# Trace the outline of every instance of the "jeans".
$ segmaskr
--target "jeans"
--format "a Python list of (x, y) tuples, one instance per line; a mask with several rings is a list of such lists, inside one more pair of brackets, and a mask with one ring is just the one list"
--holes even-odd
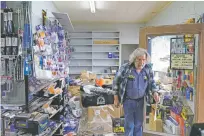
[(143, 136), (143, 127), (144, 111), (143, 112), (144, 104), (144, 98), (140, 98), (142, 99), (136, 100), (126, 99), (123, 104), (124, 109), (125, 123), (125, 136)]

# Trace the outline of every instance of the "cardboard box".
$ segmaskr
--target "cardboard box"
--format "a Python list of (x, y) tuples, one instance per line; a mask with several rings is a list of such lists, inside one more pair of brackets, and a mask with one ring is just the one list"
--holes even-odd
[(97, 78), (96, 74), (92, 73), (89, 73), (89, 80), (95, 80)]
[(69, 85), (68, 90), (71, 94), (73, 96), (79, 96), (80, 94), (80, 86), (70, 86)]
[(120, 108), (121, 117), (124, 117), (124, 109), (122, 104)]
[(113, 80), (111, 79), (104, 79), (104, 83), (105, 85), (109, 85), (113, 84)]
[(116, 133), (124, 133), (124, 129), (125, 119), (123, 118), (117, 118), (113, 119), (113, 132)]
[(108, 112), (108, 106), (104, 105), (106, 106), (96, 106), (88, 107), (88, 122), (94, 122), (98, 121), (100, 122), (108, 120), (108, 118), (111, 118)]
[(94, 40), (94, 44), (119, 44), (118, 40)]
[(89, 76), (88, 72), (84, 70), (85, 71), (81, 71), (81, 73), (80, 78), (83, 79), (88, 79), (89, 77)]
[(108, 111), (111, 117), (114, 118), (119, 118), (124, 116), (123, 106), (121, 105), (117, 108), (113, 105), (108, 105)]
[(117, 108), (113, 105), (109, 105), (108, 107), (108, 111), (111, 117), (114, 118), (120, 118), (121, 116), (121, 106), (118, 108)]
[(153, 131), (159, 132), (163, 132), (163, 124), (161, 119), (156, 119), (154, 122), (154, 114), (150, 113), (149, 117), (150, 115), (149, 124), (149, 129)]
[(88, 126), (88, 131), (92, 132), (94, 135), (97, 134), (103, 134), (112, 133), (113, 132), (112, 121), (110, 117), (109, 119), (104, 122), (96, 121), (97, 122), (92, 122), (90, 123), (89, 121)]

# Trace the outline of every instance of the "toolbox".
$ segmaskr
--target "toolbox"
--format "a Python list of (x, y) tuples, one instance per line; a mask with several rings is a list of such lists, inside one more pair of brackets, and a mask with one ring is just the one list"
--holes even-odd
[(34, 116), (31, 116), (33, 115), (28, 113), (24, 113), (22, 114), (16, 115), (15, 120), (15, 128), (19, 129), (23, 129), (28, 133), (30, 133), (34, 135), (37, 135), (43, 132), (49, 125), (49, 115), (47, 114), (38, 114)]

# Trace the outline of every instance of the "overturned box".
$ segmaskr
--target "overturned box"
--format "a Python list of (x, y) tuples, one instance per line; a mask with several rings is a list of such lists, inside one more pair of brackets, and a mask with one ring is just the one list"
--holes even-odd
[(88, 131), (89, 131), (95, 134), (102, 134), (111, 133), (112, 131), (112, 121), (111, 117), (108, 112), (108, 106), (95, 106), (91, 107), (88, 107)]

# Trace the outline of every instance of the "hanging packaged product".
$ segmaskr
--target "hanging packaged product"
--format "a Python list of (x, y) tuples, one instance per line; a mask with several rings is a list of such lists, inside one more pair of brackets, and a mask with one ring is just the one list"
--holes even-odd
[(6, 66), (5, 68), (6, 64), (5, 59), (1, 59), (1, 70), (0, 74), (1, 76), (6, 75)]
[(3, 32), (5, 35), (7, 32), (7, 28), (8, 14), (8, 9), (4, 9), (3, 18), (4, 18), (3, 21), (4, 19), (4, 24), (3, 29), (4, 27)]
[(10, 35), (6, 35), (6, 46), (12, 46), (12, 35), (8, 34)]
[(8, 15), (7, 13), (8, 17), (8, 27), (6, 28), (8, 28), (7, 32), (10, 34), (14, 33), (13, 32), (13, 9), (8, 9)]
[(6, 41), (5, 54), (7, 55), (11, 55), (12, 54), (11, 49), (12, 35), (6, 35)]
[(12, 39), (12, 55), (18, 55), (18, 35), (17, 34), (13, 34)]
[(1, 36), (1, 55), (5, 55), (5, 51), (6, 41), (6, 37), (3, 33)]

